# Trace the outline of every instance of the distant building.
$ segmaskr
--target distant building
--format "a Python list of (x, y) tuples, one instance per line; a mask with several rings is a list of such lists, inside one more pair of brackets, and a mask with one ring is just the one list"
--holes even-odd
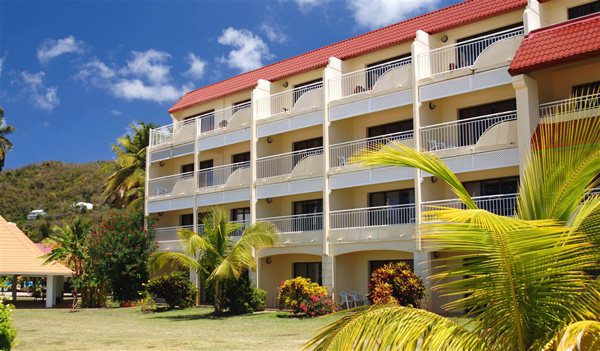
[(72, 205), (73, 208), (81, 210), (85, 208), (87, 210), (92, 210), (94, 205), (90, 203), (84, 202), (79, 202), (77, 203)]
[(28, 214), (27, 219), (29, 220), (33, 220), (37, 219), (38, 216), (45, 216), (46, 214), (46, 212), (44, 210), (40, 209), (38, 210), (33, 210)]

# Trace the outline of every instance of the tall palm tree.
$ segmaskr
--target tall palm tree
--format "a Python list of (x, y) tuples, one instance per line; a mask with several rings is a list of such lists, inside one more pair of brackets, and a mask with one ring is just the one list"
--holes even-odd
[(175, 253), (161, 252), (152, 254), (149, 261), (150, 269), (155, 272), (168, 264), (177, 263), (197, 273), (199, 280), (204, 282), (213, 292), (215, 312), (223, 312), (223, 291), (238, 279), (249, 268), (255, 269), (256, 267), (252, 251), (272, 246), (278, 241), (279, 236), (271, 223), (259, 222), (245, 227), (238, 241), (234, 242), (231, 237), (233, 233), (241, 229), (243, 224), (229, 222), (224, 209), (219, 207), (210, 212), (203, 219), (203, 234), (199, 235), (190, 230), (180, 229), (178, 234), (184, 253)]
[[(418, 168), (445, 181), (462, 201), (466, 209), (439, 208), (425, 213), (421, 231), (426, 248), (451, 253), (451, 257), (441, 261), (442, 272), (431, 277), (435, 281), (442, 281), (433, 288), (459, 299), (443, 306), (448, 312), (465, 313), (471, 320), (470, 330), (434, 313), (406, 307), (378, 306), (341, 319), (325, 327), (305, 345), (320, 350), (510, 350), (600, 350), (600, 280), (585, 272), (597, 267), (600, 260), (600, 195), (594, 193), (600, 169), (600, 117), (582, 112), (576, 120), (568, 120), (567, 113), (556, 118), (555, 123), (540, 124), (533, 138), (533, 149), (524, 170), (515, 217), (503, 217), (478, 208), (459, 180), (439, 158), (428, 152), (420, 152), (400, 144), (367, 151), (354, 159), (364, 165), (383, 165)], [(570, 112), (577, 110), (573, 102), (560, 110)], [(594, 101), (586, 101), (582, 106), (597, 106), (597, 95)]]
[(110, 175), (105, 182), (104, 201), (111, 203), (113, 207), (120, 208), (125, 207), (129, 210), (134, 212), (143, 209), (144, 201), (146, 158), (146, 150), (149, 144), (149, 139), (150, 129), (159, 127), (156, 124), (139, 121), (137, 125), (131, 124), (130, 126), (135, 132), (133, 136), (128, 135), (117, 139), (117, 144), (112, 144), (112, 150), (116, 153), (117, 157), (115, 163), (109, 164), (102, 167), (101, 171)]
[(90, 223), (84, 221), (77, 217), (71, 226), (63, 221), (64, 227), (53, 226), (53, 230), (54, 234), (50, 234), (49, 237), (52, 241), (53, 247), (51, 252), (41, 257), (46, 261), (42, 264), (48, 264), (54, 261), (61, 262), (73, 270), (73, 303), (72, 308), (76, 308), (78, 301), (78, 286), (77, 282), (83, 273), (85, 260), (89, 258), (85, 250), (85, 241), (90, 230)]
[(4, 118), (4, 111), (0, 106), (0, 172), (2, 171), (4, 164), (7, 152), (13, 148), (12, 144), (7, 138), (6, 140), (6, 135), (11, 134), (16, 128), (9, 125), (5, 125)]

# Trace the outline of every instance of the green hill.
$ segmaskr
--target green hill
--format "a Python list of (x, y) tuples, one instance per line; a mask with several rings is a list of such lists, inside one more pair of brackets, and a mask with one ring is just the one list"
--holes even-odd
[[(32, 164), (16, 169), (5, 170), (0, 173), (0, 214), (8, 221), (16, 222), (19, 227), (36, 242), (41, 240), (48, 235), (53, 225), (62, 226), (62, 219), (69, 223), (77, 216), (99, 223), (101, 217), (109, 211), (108, 206), (100, 206), (102, 195), (102, 189), (106, 176), (99, 172), (100, 167), (110, 161), (103, 161), (80, 164), (73, 164), (56, 161), (47, 161), (40, 164)], [(39, 217), (35, 220), (27, 220), (27, 215), (33, 209), (43, 209), (46, 213), (46, 217)], [(88, 202), (94, 204), (94, 210), (77, 210), (71, 206), (78, 202)]]

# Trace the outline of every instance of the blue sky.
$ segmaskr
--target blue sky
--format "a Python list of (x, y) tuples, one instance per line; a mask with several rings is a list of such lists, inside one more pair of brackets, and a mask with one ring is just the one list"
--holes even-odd
[(128, 125), (138, 120), (151, 121), (161, 125), (172, 123), (167, 110), (186, 92), (271, 63), (297, 55), (392, 23), (459, 2), (455, 0), (272, 0), (167, 0), (53, 1), (0, 0), (0, 105), (5, 109), (5, 121), (18, 129), (8, 137), (15, 146), (7, 155), (5, 170), (52, 159), (68, 162), (85, 162), (114, 159), (109, 145), (128, 132)]

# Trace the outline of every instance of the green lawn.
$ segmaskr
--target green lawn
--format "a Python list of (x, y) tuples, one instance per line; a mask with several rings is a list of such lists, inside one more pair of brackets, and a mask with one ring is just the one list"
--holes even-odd
[(21, 309), (17, 308), (15, 312), (14, 324), (17, 328), (19, 344), (15, 350), (174, 350), (296, 350), (309, 339), (314, 330), (342, 316), (340, 315), (309, 319), (286, 318), (287, 314), (280, 312), (262, 312), (251, 315), (215, 317), (212, 313), (213, 308), (194, 308), (149, 314), (141, 313), (139, 308), (88, 309), (71, 312), (67, 309)]

